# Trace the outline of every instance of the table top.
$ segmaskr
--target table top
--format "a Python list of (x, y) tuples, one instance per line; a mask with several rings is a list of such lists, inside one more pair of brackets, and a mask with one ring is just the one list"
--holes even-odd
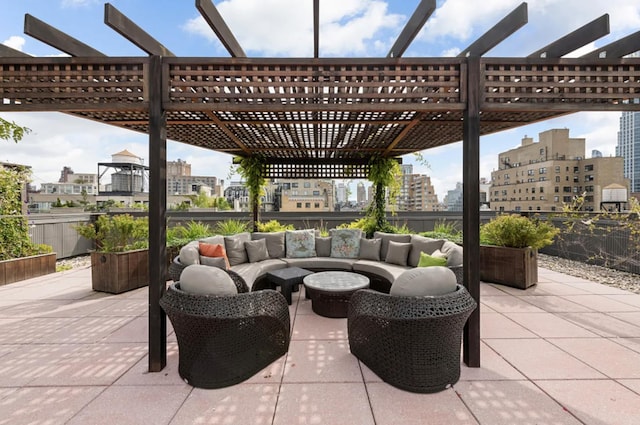
[(326, 272), (319, 272), (306, 276), (303, 280), (305, 286), (318, 290), (329, 292), (335, 292), (352, 291), (369, 287), (369, 279), (365, 276), (352, 272), (336, 271), (328, 271)]
[(283, 281), (287, 281), (291, 279), (297, 279), (309, 275), (314, 272), (298, 267), (287, 267), (289, 268), (284, 268), (276, 270), (270, 271), (267, 273), (273, 277), (274, 277)]

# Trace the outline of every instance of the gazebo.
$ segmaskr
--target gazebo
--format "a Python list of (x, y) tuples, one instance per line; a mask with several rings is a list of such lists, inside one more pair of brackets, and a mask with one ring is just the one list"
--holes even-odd
[[(561, 57), (609, 33), (609, 15), (604, 15), (528, 56), (503, 58), (482, 56), (527, 22), (527, 3), (518, 7), (456, 57), (402, 58), (404, 52), (436, 8), (436, 0), (421, 0), (385, 58), (321, 58), (319, 52), (319, 0), (313, 0), (314, 28), (314, 58), (248, 58), (211, 0), (195, 0), (195, 6), (227, 49), (231, 57), (177, 57), (110, 4), (105, 5), (104, 22), (149, 55), (140, 57), (109, 57), (28, 14), (25, 18), (25, 33), (65, 52), (72, 57), (31, 57), (0, 44), (0, 111), (57, 111), (149, 134), (150, 200), (149, 371), (161, 371), (166, 363), (166, 318), (158, 302), (165, 290), (166, 164), (166, 139), (240, 156), (260, 156), (268, 164), (266, 177), (366, 178), (370, 156), (394, 157), (456, 142), (463, 141), (463, 179), (464, 285), (479, 303), (479, 148), (480, 136), (579, 111), (640, 111), (640, 59), (623, 57), (640, 49), (640, 31), (576, 59)], [(480, 367), (480, 314), (476, 309), (465, 326), (463, 360), (468, 366)]]

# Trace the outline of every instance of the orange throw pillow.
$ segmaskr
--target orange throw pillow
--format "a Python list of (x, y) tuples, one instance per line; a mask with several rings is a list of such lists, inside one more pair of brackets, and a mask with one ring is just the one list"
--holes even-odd
[(230, 265), (228, 259), (224, 246), (220, 244), (212, 244), (200, 242), (199, 245), (199, 251), (200, 255), (208, 257), (224, 257), (227, 269), (229, 269)]

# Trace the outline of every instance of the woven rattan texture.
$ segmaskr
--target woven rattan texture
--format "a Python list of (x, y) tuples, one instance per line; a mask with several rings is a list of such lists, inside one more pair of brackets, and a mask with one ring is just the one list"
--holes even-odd
[(408, 391), (426, 393), (441, 391), (458, 381), (460, 374), (460, 353), (462, 330), (468, 318), (477, 305), (466, 289), (458, 284), (457, 291), (447, 295), (431, 297), (399, 297), (368, 290), (361, 290), (352, 295), (349, 306), (348, 319), (348, 335), (351, 352), (387, 383)]
[(242, 293), (230, 296), (205, 296), (190, 294), (180, 290), (179, 283), (170, 286), (160, 302), (171, 322), (176, 334), (179, 350), (179, 374), (190, 385), (201, 388), (221, 388), (239, 383), (251, 377), (287, 352), (290, 339), (290, 321), (288, 305), (280, 293), (270, 290)]

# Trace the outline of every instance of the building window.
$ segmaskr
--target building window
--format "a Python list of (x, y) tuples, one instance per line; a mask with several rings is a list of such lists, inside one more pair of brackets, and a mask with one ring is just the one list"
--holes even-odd
[(304, 182), (304, 188), (310, 188), (311, 186), (310, 187), (310, 182)]
[(585, 171), (593, 171), (594, 167), (593, 164), (587, 164), (589, 165), (585, 165)]
[(535, 187), (531, 189), (531, 193), (535, 193), (536, 191)]
[(529, 170), (528, 169), (527, 174), (531, 176), (534, 175), (534, 170)]
[(572, 197), (570, 196), (564, 196), (563, 198), (563, 202), (567, 202), (567, 203), (572, 201)]
[(567, 186), (563, 187), (563, 192), (565, 193), (569, 193), (571, 192), (571, 188), (570, 186)]
[(579, 192), (579, 188), (576, 186), (573, 187), (573, 192), (576, 193), (578, 193)]
[(555, 180), (556, 182), (560, 182), (560, 176), (556, 176)]
[(310, 202), (306, 202), (305, 204), (305, 208), (309, 208), (311, 207), (311, 203)]
[(296, 208), (302, 208), (302, 204), (303, 203), (300, 202), (296, 203)]
[(540, 148), (540, 152), (539, 150), (540, 153), (539, 153), (541, 156), (544, 155), (544, 148)]
[(555, 172), (558, 173), (560, 172), (560, 166), (556, 166), (555, 168)]
[(574, 174), (575, 173), (578, 173), (579, 171), (579, 167), (575, 166), (573, 169)]
[(318, 196), (320, 195), (320, 191), (316, 190), (313, 191), (313, 196)]
[(554, 202), (559, 202), (559, 196), (554, 196)]
[(546, 168), (544, 167), (539, 169), (539, 174), (546, 174)]
[(594, 190), (594, 186), (590, 186), (592, 185), (588, 186), (585, 186), (585, 191), (588, 192), (593, 192)]
[(298, 183), (291, 183), (291, 187), (294, 188), (298, 188)]
[(320, 203), (316, 202), (315, 204), (314, 202), (314, 208), (319, 209), (320, 207)]
[(585, 175), (585, 177), (584, 181), (592, 181), (594, 180), (594, 176), (592, 175)]
[(546, 181), (546, 177), (541, 177), (540, 176), (539, 181)]

